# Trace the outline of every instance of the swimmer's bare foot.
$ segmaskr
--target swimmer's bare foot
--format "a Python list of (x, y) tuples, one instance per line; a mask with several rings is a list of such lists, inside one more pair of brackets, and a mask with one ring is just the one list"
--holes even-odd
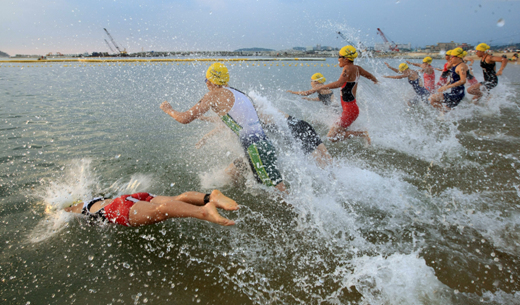
[(226, 210), (238, 210), (239, 208), (238, 204), (233, 200), (229, 198), (224, 195), (218, 190), (213, 190), (210, 195), (210, 203), (212, 202), (214, 203), (216, 207)]
[(210, 201), (205, 205), (200, 207), (202, 210), (202, 215), (201, 219), (204, 220), (224, 226), (230, 226), (235, 224), (235, 222), (226, 218), (222, 217), (218, 212), (217, 210), (217, 206), (215, 201)]

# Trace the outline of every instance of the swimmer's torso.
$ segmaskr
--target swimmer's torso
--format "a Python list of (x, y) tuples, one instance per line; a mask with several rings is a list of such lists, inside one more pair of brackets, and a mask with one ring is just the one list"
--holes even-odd
[(236, 134), (238, 135), (243, 145), (257, 141), (266, 137), (261, 125), (255, 108), (247, 96), (243, 93), (233, 88), (227, 87), (225, 89), (233, 93), (235, 101), (232, 107), (225, 115), (221, 116), (222, 121)]

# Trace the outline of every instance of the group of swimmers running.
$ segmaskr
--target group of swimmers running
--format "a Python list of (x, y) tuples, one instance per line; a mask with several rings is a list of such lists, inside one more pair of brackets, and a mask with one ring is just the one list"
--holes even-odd
[[(392, 70), (402, 75), (397, 76), (384, 76), (382, 77), (397, 79), (408, 78), (408, 82), (412, 85), (416, 95), (408, 104), (416, 104), (421, 101), (443, 111), (450, 110), (454, 108), (461, 102), (465, 95), (465, 83), (470, 84), (466, 91), (473, 96), (473, 102), (476, 104), (483, 95), (483, 91), (488, 92), (498, 85), (498, 76), (501, 75), (508, 62), (508, 58), (493, 56), (489, 51), (490, 47), (486, 43), (481, 43), (476, 48), (476, 55), (481, 58), (480, 65), (483, 71), (484, 81), (479, 83), (473, 74), (471, 67), (474, 61), (473, 59), (466, 59), (467, 53), (461, 48), (457, 48), (447, 51), (445, 55), (446, 62), (443, 70), (431, 67), (432, 57), (425, 57), (422, 64), (412, 63), (408, 61), (399, 65), (398, 69), (391, 67), (388, 63), (384, 63)], [(410, 69), (407, 63), (421, 68), (423, 74), (424, 82), (421, 78), (418, 72)], [(435, 84), (435, 70), (442, 71), (439, 82)], [(496, 72), (496, 62), (502, 63), (500, 69)]]
[[(277, 133), (282, 129), (273, 116), (259, 110), (254, 100), (242, 92), (228, 85), (230, 78), (226, 65), (216, 62), (207, 69), (205, 81), (208, 91), (193, 107), (183, 112), (177, 111), (166, 101), (159, 106), (163, 111), (182, 124), (188, 124), (197, 119), (214, 122), (220, 124), (195, 145), (200, 149), (208, 137), (215, 135), (219, 129), (227, 128), (237, 136), (243, 149), (245, 158), (238, 158), (226, 168), (226, 172), (236, 179), (251, 170), (256, 180), (263, 185), (274, 187), (282, 193), (286, 193), (286, 186), (278, 169), (276, 151), (266, 131)], [(178, 196), (157, 196), (146, 193), (139, 193), (121, 196), (115, 199), (95, 198), (91, 201), (78, 203), (64, 210), (86, 215), (91, 219), (97, 219), (126, 226), (138, 226), (151, 224), (177, 217), (192, 217), (226, 226), (235, 224), (234, 221), (224, 218), (218, 213), (217, 208), (236, 211), (239, 207), (235, 201), (225, 196), (217, 189), (208, 194), (188, 192)], [(341, 88), (340, 95), (342, 114), (328, 131), (327, 137), (332, 143), (351, 137), (364, 137), (370, 144), (370, 138), (367, 131), (353, 131), (348, 129), (360, 114), (356, 99), (357, 89), (360, 75), (378, 84), (376, 77), (353, 62), (359, 56), (355, 47), (348, 45), (339, 50), (338, 62), (342, 72), (338, 80), (325, 85), (326, 79), (320, 72), (311, 76), (312, 89), (305, 91), (287, 91), (304, 97), (318, 92), (318, 97), (310, 100), (319, 101), (326, 105), (330, 105), (333, 98), (332, 89)], [(457, 106), (464, 96), (464, 84), (474, 79), (464, 60), (467, 53), (459, 47), (446, 53), (446, 63), (439, 83), (435, 84), (435, 75), (431, 57), (426, 57), (421, 64), (408, 63), (420, 67), (424, 75), (424, 84), (418, 72), (410, 69), (406, 63), (400, 64), (398, 69), (386, 65), (401, 76), (383, 76), (387, 78), (407, 78), (417, 94), (412, 103), (420, 101), (429, 102), (436, 108), (451, 109)], [(280, 111), (280, 116), (284, 118), (285, 127), (290, 131), (290, 136), (298, 142), (303, 153), (311, 155), (322, 168), (332, 164), (332, 158), (319, 136), (310, 124)], [(476, 47), (477, 54), (481, 59), (481, 66), (484, 71), (484, 82), (477, 84), (476, 79), (468, 90), (477, 99), (482, 96), (482, 89), (489, 90), (498, 85), (498, 80), (508, 60), (488, 54), (489, 46), (483, 43)], [(502, 62), (500, 70), (495, 72), (495, 62)], [(218, 117), (204, 116), (211, 109)]]

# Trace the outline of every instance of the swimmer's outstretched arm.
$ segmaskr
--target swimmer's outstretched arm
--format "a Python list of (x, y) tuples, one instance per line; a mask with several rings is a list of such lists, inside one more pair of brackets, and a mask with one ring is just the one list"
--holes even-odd
[(433, 69), (438, 70), (436, 71), (444, 72), (444, 70), (442, 69), (433, 67)]
[(377, 84), (378, 82), (377, 78), (373, 75), (367, 71), (362, 68), (363, 67), (358, 66), (359, 71), (360, 75), (374, 82), (374, 84)]
[(385, 61), (385, 65), (392, 70), (397, 73), (399, 73), (401, 72), (397, 69), (392, 67), (386, 62)]
[(210, 110), (211, 106), (210, 104), (211, 98), (207, 93), (199, 102), (187, 111), (181, 112), (174, 110), (170, 104), (166, 101), (161, 104), (160, 107), (163, 111), (172, 117), (178, 122), (183, 124), (187, 124), (198, 118)]
[(320, 101), (319, 98), (315, 97), (317, 98), (313, 98), (303, 97), (302, 99), (310, 101)]
[(421, 67), (421, 64), (415, 63), (408, 61), (406, 61), (406, 63), (419, 67)]
[(399, 75), (397, 76), (382, 76), (383, 78), (396, 79), (401, 79), (409, 77), (406, 75)]
[(287, 90), (288, 93), (290, 93), (298, 95), (307, 96), (314, 93), (315, 92), (309, 93), (311, 91), (297, 91)]

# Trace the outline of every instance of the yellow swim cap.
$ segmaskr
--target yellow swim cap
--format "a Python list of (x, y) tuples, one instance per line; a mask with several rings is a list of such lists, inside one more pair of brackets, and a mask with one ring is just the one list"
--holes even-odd
[(477, 47), (476, 45), (476, 50), (479, 51), (485, 52), (486, 50), (490, 49), (490, 46), (485, 43), (483, 43), (479, 44)]
[(321, 73), (315, 73), (315, 74), (311, 76), (311, 80), (316, 81), (322, 84), (325, 83), (326, 79)]
[(344, 57), (350, 60), (350, 61), (354, 61), (354, 59), (358, 57), (357, 49), (350, 45), (347, 46), (345, 46), (339, 51), (339, 55)]
[(445, 56), (451, 56), (451, 51), (453, 50), (448, 50), (447, 52), (446, 50)]
[(456, 48), (451, 51), (451, 56), (453, 56), (461, 58), (465, 57), (467, 54), (468, 53), (461, 48)]
[(407, 64), (405, 63), (401, 63), (399, 66), (399, 71), (402, 72), (403, 72), (409, 68)]
[(432, 58), (428, 56), (429, 57), (425, 57), (423, 60), (424, 64), (425, 63), (431, 64), (432, 62)]
[(216, 85), (226, 85), (229, 81), (229, 73), (227, 67), (221, 63), (216, 63), (212, 64), (208, 69), (206, 73), (206, 78), (212, 83)]

